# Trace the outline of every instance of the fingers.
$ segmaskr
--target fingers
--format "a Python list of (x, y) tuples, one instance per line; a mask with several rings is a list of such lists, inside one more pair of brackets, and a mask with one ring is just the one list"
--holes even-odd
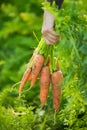
[(52, 45), (56, 43), (57, 41), (58, 40), (50, 39), (52, 38), (45, 36), (47, 37), (44, 37), (45, 40), (48, 45)]
[(51, 29), (48, 30), (44, 31), (43, 32), (43, 36), (47, 44), (51, 45), (54, 44), (60, 40), (60, 35), (55, 33), (55, 31)]
[(59, 37), (60, 38), (58, 34), (56, 34), (53, 27), (54, 27), (54, 22), (55, 18), (54, 17), (49, 11), (45, 10), (44, 11), (44, 16), (42, 28), (42, 33), (45, 40), (47, 44), (51, 45), (54, 44), (59, 41)]
[(53, 38), (51, 39), (56, 40), (57, 39), (59, 35), (57, 34), (55, 34), (55, 32), (51, 30), (48, 30), (43, 33), (44, 38), (46, 36), (49, 38)]

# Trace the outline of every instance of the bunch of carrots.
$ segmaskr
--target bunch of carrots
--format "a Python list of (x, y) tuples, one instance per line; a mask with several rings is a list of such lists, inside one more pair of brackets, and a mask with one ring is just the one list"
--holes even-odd
[(31, 88), (35, 85), (37, 78), (40, 77), (40, 96), (41, 106), (43, 107), (45, 105), (47, 98), (50, 86), (52, 86), (53, 103), (55, 111), (56, 110), (58, 110), (60, 106), (61, 89), (60, 87), (62, 83), (63, 77), (63, 75), (60, 69), (59, 64), (57, 58), (54, 58), (54, 53), (55, 45), (51, 46), (46, 44), (44, 38), (42, 37), (37, 47), (34, 51), (32, 57), (31, 57), (26, 70), (23, 76), (20, 84), (20, 85), (19, 91), (20, 95), (23, 89), (25, 84), (30, 81), (31, 82), (30, 87)]

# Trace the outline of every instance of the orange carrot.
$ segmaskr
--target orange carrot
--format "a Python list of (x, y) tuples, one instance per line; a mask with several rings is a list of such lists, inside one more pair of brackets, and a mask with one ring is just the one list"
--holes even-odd
[(19, 93), (21, 93), (23, 89), (26, 82), (27, 82), (31, 72), (31, 69), (29, 67), (25, 72), (22, 78), (21, 83), (19, 89)]
[(46, 66), (42, 68), (40, 78), (40, 96), (41, 106), (44, 106), (45, 103), (47, 98), (50, 84), (50, 71), (48, 66)]
[(52, 88), (53, 100), (54, 108), (55, 110), (59, 109), (60, 105), (61, 89), (60, 87), (63, 77), (62, 72), (60, 71), (55, 71), (57, 72), (53, 72), (51, 76)]
[(44, 56), (42, 55), (37, 55), (35, 60), (34, 65), (32, 69), (32, 75), (31, 86), (30, 87), (34, 86), (35, 83), (38, 75), (40, 72), (43, 66), (44, 62)]
[(29, 61), (28, 66), (27, 64), (27, 69), (24, 74), (22, 78), (19, 90), (19, 93), (21, 93), (24, 87), (25, 83), (31, 80), (32, 76), (31, 70), (35, 57), (36, 53), (36, 49), (35, 49), (32, 56)]
[(31, 81), (32, 77), (32, 72), (30, 72), (30, 74), (27, 80), (27, 81)]

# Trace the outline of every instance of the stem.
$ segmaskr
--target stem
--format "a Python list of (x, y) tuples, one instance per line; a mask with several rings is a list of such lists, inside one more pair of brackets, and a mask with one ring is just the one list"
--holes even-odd
[(43, 46), (41, 46), (39, 53), (41, 54), (45, 54), (44, 53), (46, 49), (46, 46), (43, 42)]
[(51, 45), (49, 49), (50, 51), (50, 71), (52, 74), (52, 56)]
[(52, 53), (52, 72), (54, 69), (54, 46), (52, 46), (52, 51), (51, 49)]
[(54, 118), (54, 126), (56, 123), (56, 111), (55, 109)]
[(36, 51), (38, 54), (40, 50), (43, 45), (44, 40), (43, 37), (42, 37), (39, 43), (39, 44), (36, 49)]
[(54, 47), (52, 46), (50, 46), (50, 68), (51, 74), (53, 72), (54, 68), (54, 49), (53, 51)]
[(47, 44), (45, 54), (45, 66), (47, 64), (48, 60), (49, 50), (49, 46)]

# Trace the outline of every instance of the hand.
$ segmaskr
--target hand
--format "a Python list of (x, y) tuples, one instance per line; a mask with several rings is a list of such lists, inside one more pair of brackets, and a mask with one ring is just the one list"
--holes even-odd
[(54, 16), (47, 11), (45, 9), (44, 14), (44, 18), (42, 28), (42, 33), (45, 40), (47, 44), (52, 45), (59, 41), (60, 37), (60, 35), (55, 33), (53, 26), (54, 28)]

